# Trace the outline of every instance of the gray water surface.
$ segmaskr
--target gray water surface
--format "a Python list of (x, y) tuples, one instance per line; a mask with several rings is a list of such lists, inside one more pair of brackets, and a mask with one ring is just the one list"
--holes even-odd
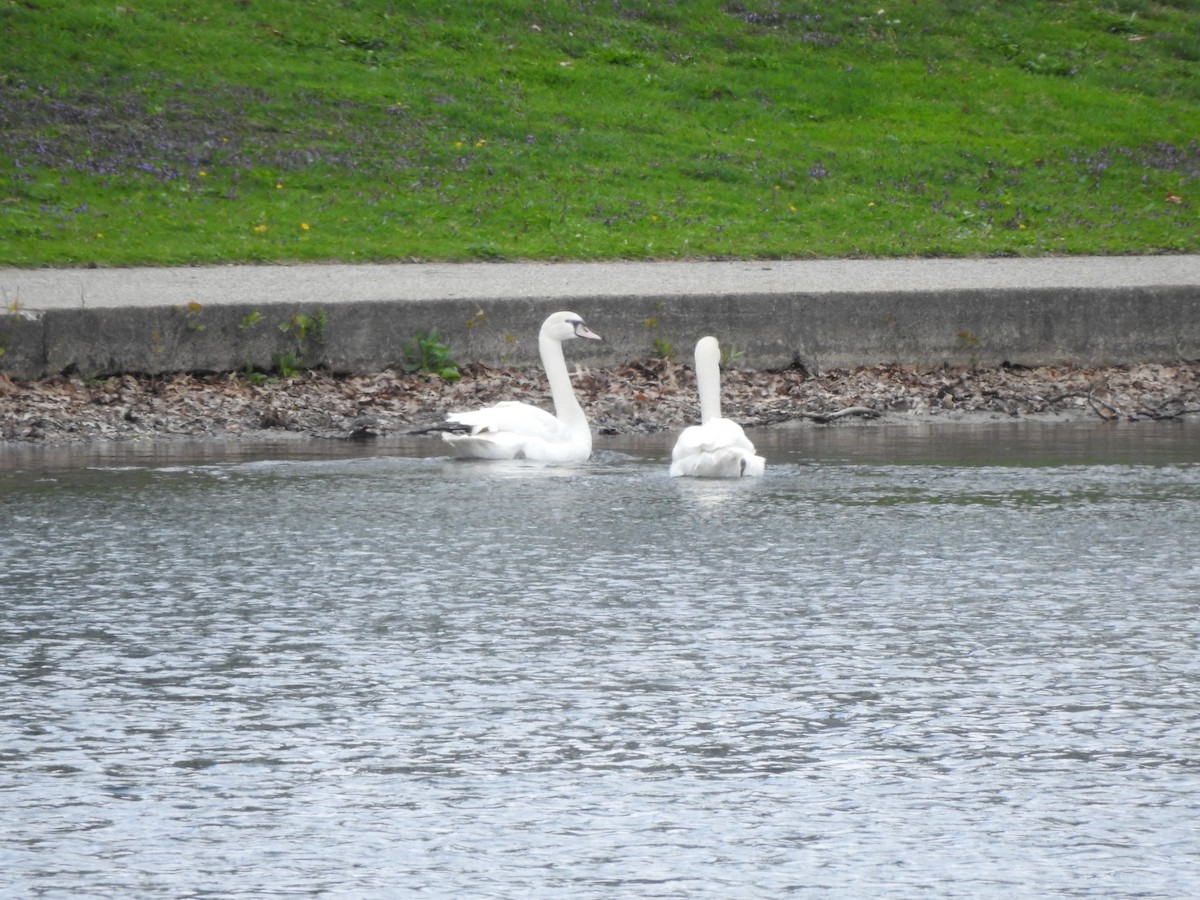
[(1190, 426), (1114, 429), (1091, 425), (1044, 429), (802, 429), (754, 435), (770, 464), (766, 478), (727, 483), (669, 479), (663, 441), (607, 441), (589, 463), (564, 467), (446, 461), (433, 441), (346, 446), (142, 448), (8, 454), (0, 468), (0, 894), (25, 897), (530, 896), (534, 897), (1015, 896), (1190, 897), (1200, 888), (1200, 589), (1200, 431)]

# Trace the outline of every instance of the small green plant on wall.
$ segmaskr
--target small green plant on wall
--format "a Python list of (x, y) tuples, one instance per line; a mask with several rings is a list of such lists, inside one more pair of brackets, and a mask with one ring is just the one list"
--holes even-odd
[(271, 376), (263, 372), (257, 371), (250, 361), (246, 361), (243, 368), (242, 375), (247, 382), (254, 385), (260, 385), (270, 381)]
[(200, 319), (203, 309), (203, 305), (196, 301), (191, 301), (186, 304), (182, 311), (187, 329), (194, 332), (199, 333), (205, 331), (207, 327)]
[(655, 353), (659, 358), (666, 359), (671, 359), (674, 355), (674, 348), (671, 342), (664, 339), (653, 339), (651, 343)]
[(299, 355), (294, 352), (287, 352), (283, 353), (274, 353), (272, 357), (274, 370), (278, 372), (280, 376), (287, 378), (299, 374), (302, 365), (302, 361)]
[(407, 373), (419, 372), (436, 376), (444, 380), (451, 381), (458, 379), (461, 374), (458, 366), (452, 358), (448, 347), (440, 341), (436, 328), (431, 328), (428, 333), (415, 335), (412, 343), (406, 346), (404, 368)]
[(959, 340), (961, 347), (968, 351), (969, 359), (969, 363), (972, 368), (977, 368), (980, 356), (980, 351), (983, 346), (983, 341), (975, 334), (969, 331), (964, 330), (959, 332), (957, 336)]
[(280, 331), (294, 335), (300, 348), (306, 347), (310, 340), (318, 341), (322, 340), (327, 320), (326, 314), (323, 308), (319, 308), (310, 315), (299, 313), (282, 322), (279, 327)]
[[(279, 374), (285, 377), (290, 377), (297, 374), (308, 359), (313, 343), (320, 343), (324, 338), (324, 333), (327, 323), (326, 311), (322, 308), (318, 308), (311, 314), (297, 313), (278, 325), (280, 331), (293, 337), (296, 345), (294, 350), (273, 354), (273, 366)], [(257, 324), (257, 319), (253, 319), (247, 327)]]
[(262, 320), (263, 316), (261, 312), (256, 310), (243, 317), (239, 322), (238, 328), (243, 331), (249, 331), (256, 327), (258, 323)]

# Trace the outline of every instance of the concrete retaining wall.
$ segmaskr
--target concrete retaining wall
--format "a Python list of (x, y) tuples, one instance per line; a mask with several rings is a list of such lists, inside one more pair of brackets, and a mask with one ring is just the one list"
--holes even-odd
[[(568, 357), (575, 364), (601, 366), (653, 355), (669, 344), (679, 358), (689, 358), (696, 338), (711, 333), (742, 354), (740, 364), (754, 368), (783, 367), (799, 361), (811, 368), (826, 369), (887, 362), (918, 364), (1118, 364), (1200, 358), (1200, 297), (1180, 287), (1107, 291), (1066, 291), (1020, 296), (983, 290), (972, 294), (778, 296), (726, 296), (574, 299), (574, 307), (606, 341), (569, 346)], [(559, 307), (559, 300), (470, 300), (346, 303), (327, 308), (293, 305), (51, 310), (35, 321), (12, 315), (0, 317), (0, 370), (21, 379), (72, 371), (93, 376), (130, 372), (272, 370), (287, 353), (295, 364), (340, 372), (373, 371), (402, 365), (415, 336), (434, 329), (457, 361), (524, 366), (537, 363), (536, 331), (541, 320)]]
[[(783, 367), (798, 361), (810, 368), (827, 369), (879, 363), (995, 365), (1004, 362), (1027, 365), (1071, 363), (1083, 366), (1200, 359), (1200, 266), (1192, 256), (1165, 260), (1172, 267), (1164, 284), (1120, 284), (1121, 273), (1159, 265), (1155, 259), (1068, 262), (1074, 268), (1054, 285), (1021, 283), (1026, 269), (1001, 269), (1004, 263), (977, 261), (951, 264), (970, 268), (960, 288), (936, 283), (941, 269), (920, 269), (912, 281), (889, 288), (883, 263), (840, 264), (832, 284), (816, 290), (811, 283), (821, 264), (744, 265), (741, 270), (709, 264), (632, 271), (640, 277), (635, 290), (585, 290), (535, 292), (557, 268), (497, 267), (450, 269), (452, 276), (477, 276), (478, 295), (443, 288), (443, 296), (415, 296), (413, 268), (159, 270), (145, 275), (139, 295), (126, 305), (68, 306), (83, 291), (68, 280), (98, 277), (87, 285), (93, 296), (103, 286), (116, 298), (125, 281), (137, 288), (140, 271), (54, 274), (68, 287), (37, 292), (44, 273), (8, 271), (24, 280), (11, 294), (43, 304), (32, 312), (15, 303), (0, 315), (0, 370), (16, 378), (32, 378), (72, 371), (91, 376), (130, 372), (273, 370), (286, 355), (294, 365), (343, 372), (373, 371), (403, 365), (408, 345), (434, 328), (456, 361), (523, 366), (537, 364), (536, 329), (547, 314), (564, 307), (580, 313), (605, 342), (579, 342), (566, 348), (570, 364), (606, 366), (657, 354), (669, 344), (678, 359), (689, 360), (696, 338), (710, 333), (741, 354), (739, 364), (752, 368)], [(603, 270), (616, 286), (627, 269), (584, 270), (569, 268), (573, 284), (587, 284), (586, 276)], [(1072, 278), (1084, 282), (1103, 264), (1114, 283), (1064, 287)], [(511, 278), (489, 294), (488, 273)], [(693, 279), (685, 285), (657, 277), (674, 273)], [(855, 272), (871, 274), (872, 281), (855, 288)], [(710, 292), (696, 272), (712, 272)], [(371, 278), (370, 291), (348, 279)], [(242, 294), (231, 296), (239, 278), (247, 284)], [(299, 286), (327, 279), (304, 295)], [(1054, 262), (1031, 261), (1036, 272)], [(390, 300), (407, 286), (409, 297)], [(334, 274), (346, 284), (338, 295)], [(187, 279), (186, 290), (170, 287)]]

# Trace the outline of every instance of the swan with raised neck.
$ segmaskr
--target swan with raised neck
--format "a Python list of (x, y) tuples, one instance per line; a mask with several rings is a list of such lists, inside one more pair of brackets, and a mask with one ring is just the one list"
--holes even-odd
[(504, 401), (479, 410), (448, 414), (447, 422), (468, 432), (458, 434), (443, 432), (443, 438), (456, 456), (491, 459), (523, 459), (548, 462), (569, 462), (586, 460), (591, 455), (592, 437), (589, 424), (572, 386), (564, 357), (562, 342), (576, 338), (599, 340), (599, 336), (590, 330), (578, 314), (564, 310), (550, 315), (540, 327), (538, 342), (542, 364), (551, 392), (554, 414), (520, 401)]
[(695, 374), (700, 404), (701, 424), (688, 427), (680, 435), (673, 449), (670, 476), (725, 478), (763, 475), (766, 463), (739, 425), (721, 415), (720, 382), (720, 348), (716, 337), (706, 336), (698, 341), (695, 350)]

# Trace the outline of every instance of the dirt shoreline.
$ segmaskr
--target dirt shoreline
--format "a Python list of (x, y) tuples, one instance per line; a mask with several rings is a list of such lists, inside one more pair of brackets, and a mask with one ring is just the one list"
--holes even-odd
[[(515, 398), (550, 409), (549, 393), (540, 370), (498, 369), (471, 364), (457, 381), (395, 371), (349, 376), (310, 372), (282, 379), (243, 374), (146, 376), (125, 375), (96, 380), (68, 377), (16, 382), (0, 374), (0, 444), (62, 445), (167, 438), (264, 440), (284, 436), (353, 439), (426, 433), (438, 427), (446, 413)], [(812, 374), (799, 368), (779, 371), (730, 370), (723, 374), (723, 413), (748, 428), (803, 422), (827, 425), (850, 422), (979, 421), (980, 417), (1023, 419), (1163, 420), (1200, 415), (1200, 361), (1099, 368), (1054, 367), (940, 368), (882, 365)], [(697, 419), (697, 403), (691, 367), (663, 359), (647, 359), (610, 369), (577, 369), (573, 381), (596, 434), (648, 434), (679, 430)]]

